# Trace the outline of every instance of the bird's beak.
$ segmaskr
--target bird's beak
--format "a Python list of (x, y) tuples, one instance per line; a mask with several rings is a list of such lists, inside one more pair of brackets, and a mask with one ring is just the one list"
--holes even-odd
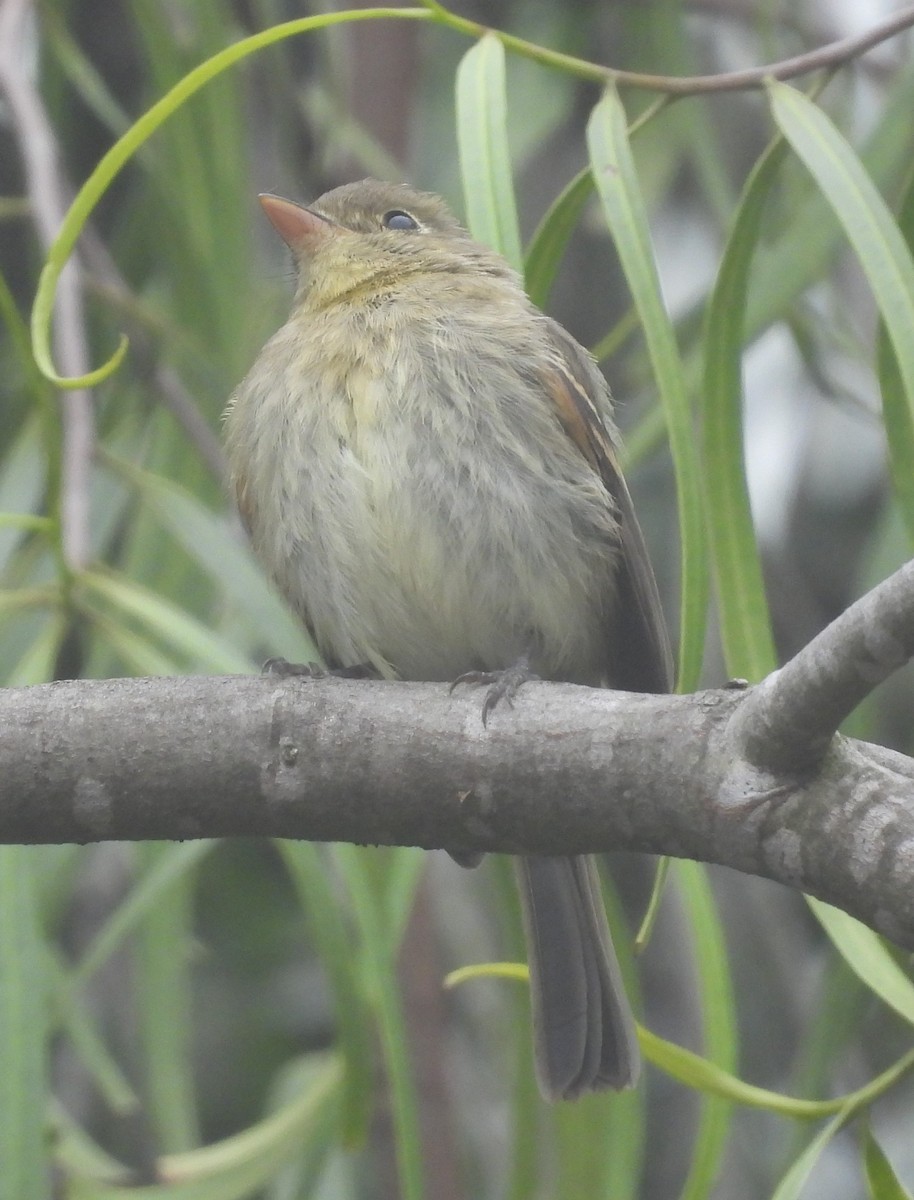
[(273, 194), (260, 194), (258, 198), (264, 211), (274, 228), (290, 248), (296, 251), (312, 252), (320, 242), (337, 231), (338, 227), (335, 223), (313, 211)]

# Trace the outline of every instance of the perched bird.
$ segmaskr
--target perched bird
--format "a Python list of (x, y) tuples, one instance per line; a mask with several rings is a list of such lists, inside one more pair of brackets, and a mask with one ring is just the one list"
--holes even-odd
[[(290, 319), (267, 343), (228, 406), (225, 435), (239, 506), (257, 555), (307, 627), (329, 668), (366, 667), (383, 677), (419, 681), (496, 680), (487, 707), (530, 673), (545, 679), (650, 692), (668, 691), (671, 681), (670, 652), (652, 570), (619, 466), (609, 390), (593, 360), (563, 328), (532, 305), (517, 274), (499, 255), (472, 240), (439, 198), (402, 185), (366, 180), (333, 189), (307, 208), (269, 194), (260, 197), (265, 213), (293, 253), (299, 279)], [(633, 1085), (640, 1068), (634, 1025), (610, 939), (595, 864), (589, 857), (519, 857), (518, 872), (530, 961), (536, 1066), (541, 1090), (549, 1100)]]

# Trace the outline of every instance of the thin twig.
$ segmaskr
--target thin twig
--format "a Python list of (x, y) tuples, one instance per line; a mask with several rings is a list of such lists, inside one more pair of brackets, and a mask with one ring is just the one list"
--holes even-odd
[(863, 33), (835, 41), (800, 55), (762, 66), (739, 71), (693, 76), (666, 76), (619, 70), (546, 49), (520, 38), (449, 13), (444, 17), (436, 5), (434, 20), (476, 38), (492, 32), (511, 51), (546, 65), (552, 65), (578, 77), (597, 82), (681, 96), (762, 88), (768, 79), (787, 80), (822, 69), (835, 69), (914, 25), (914, 6), (908, 6)]

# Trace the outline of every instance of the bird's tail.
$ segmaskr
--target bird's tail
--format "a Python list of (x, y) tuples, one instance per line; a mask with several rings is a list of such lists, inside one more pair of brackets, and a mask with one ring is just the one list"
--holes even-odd
[(633, 1016), (625, 993), (606, 918), (595, 860), (587, 856), (561, 857), (527, 856), (516, 859), (529, 959), (536, 1065), (540, 1088), (547, 1100), (572, 1099), (590, 1091), (627, 1088), (637, 1081), (640, 1062)]

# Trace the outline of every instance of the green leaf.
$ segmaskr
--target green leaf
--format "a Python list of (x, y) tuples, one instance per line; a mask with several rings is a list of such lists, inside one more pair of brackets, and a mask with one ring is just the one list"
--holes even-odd
[(663, 897), (672, 861), (669, 856), (664, 855), (657, 859), (651, 893), (645, 913), (635, 937), (634, 944), (634, 950), (636, 954), (641, 954), (646, 948), (652, 936), (655, 923), (660, 910), (660, 904)]
[(793, 1118), (812, 1119), (833, 1114), (842, 1102), (802, 1100), (764, 1089), (747, 1083), (712, 1063), (707, 1059), (674, 1043), (664, 1040), (645, 1028), (639, 1027), (638, 1033), (640, 1046), (645, 1058), (673, 1078), (693, 1089), (748, 1107), (761, 1109)]
[(251, 632), (270, 645), (271, 651), (293, 662), (317, 661), (319, 655), (297, 619), (270, 586), (246, 544), (232, 529), (224, 514), (213, 512), (187, 489), (152, 472), (142, 470), (126, 462), (106, 456), (108, 464), (135, 488), (162, 524), (191, 557), (222, 587), (244, 617)]
[[(681, 890), (695, 948), (695, 956), (701, 999), (703, 1040), (708, 1061), (730, 1074), (737, 1069), (738, 1043), (734, 997), (724, 933), (716, 903), (703, 864), (679, 860), (675, 865), (675, 874)], [(720, 1170), (731, 1119), (731, 1104), (723, 1097), (707, 1094), (704, 1099), (688, 1177), (681, 1193), (682, 1200), (697, 1200), (711, 1195)]]
[(28, 686), (52, 679), (55, 664), (68, 629), (68, 623), (65, 617), (58, 613), (45, 623), (34, 638), (21, 647), (22, 652), (17, 662), (6, 672), (5, 685), (12, 687)]
[(786, 154), (786, 144), (780, 137), (771, 143), (752, 171), (744, 189), (708, 305), (704, 341), (705, 352), (702, 418), (706, 507), (712, 559), (714, 563), (722, 645), (729, 675), (757, 681), (774, 669), (777, 661), (745, 476), (742, 417), (742, 360), (749, 275), (759, 237), (765, 203)]
[(406, 1024), (398, 989), (394, 953), (385, 908), (379, 904), (371, 878), (372, 862), (365, 849), (347, 844), (335, 844), (333, 850), (347, 886), (359, 932), (367, 988), (374, 1001), (386, 1067), (390, 1084), (390, 1099), (399, 1178), (399, 1193), (403, 1200), (421, 1200), (424, 1194), (422, 1141), (419, 1118), (419, 1102), (410, 1060)]
[(416, 897), (416, 893), (427, 862), (426, 852), (414, 847), (388, 847), (385, 853), (385, 917), (392, 955), (396, 955), (403, 938)]
[(138, 1036), (143, 1056), (143, 1078), (147, 1117), (155, 1133), (156, 1143), (165, 1154), (188, 1151), (200, 1143), (195, 1087), (192, 1036), (192, 985), (190, 973), (190, 948), (194, 944), (193, 903), (199, 857), (193, 861), (193, 869), (175, 870), (172, 856), (177, 847), (168, 843), (145, 842), (134, 849), (149, 878), (162, 863), (172, 883), (166, 888), (159, 888), (157, 902), (147, 906), (135, 940), (134, 965), (138, 1018)]
[(49, 1098), (47, 1045), (50, 1029), (44, 944), (38, 924), (31, 847), (0, 846), (0, 1165), (0, 1200), (45, 1200), (50, 1194), (50, 1181), (47, 1170), (44, 1117)]
[(786, 139), (812, 175), (840, 221), (872, 289), (897, 362), (898, 373), (908, 409), (914, 408), (914, 261), (896, 222), (857, 155), (824, 112), (799, 92), (784, 84), (770, 81), (768, 88), (773, 114)]
[[(648, 1134), (649, 1091), (644, 1086), (622, 1093), (586, 1098), (572, 1105), (558, 1105), (556, 1114), (564, 1174), (558, 1178), (557, 1195), (581, 1196), (598, 1195), (620, 1200), (634, 1200), (641, 1195), (646, 1156), (651, 1152)], [(601, 877), (603, 898), (625, 988), (634, 1009), (641, 1008), (640, 983), (635, 963), (632, 939), (621, 900), (610, 873), (603, 870)], [(532, 1057), (529, 1044), (530, 1034), (524, 1028), (524, 1051), (528, 1059)], [(591, 1171), (589, 1187), (581, 1168), (586, 1161)], [(586, 1102), (584, 1121), (577, 1127), (577, 1113)]]
[(31, 334), (34, 357), (43, 375), (60, 387), (71, 388), (90, 387), (101, 382), (117, 370), (127, 350), (127, 340), (122, 336), (114, 353), (102, 366), (80, 377), (61, 377), (54, 367), (50, 341), (50, 328), (57, 281), (89, 216), (123, 166), (166, 120), (180, 110), (186, 101), (209, 82), (253, 53), (290, 37), (354, 21), (383, 19), (430, 20), (433, 14), (428, 10), (378, 7), (329, 13), (280, 23), (226, 47), (186, 74), (124, 133), (104, 155), (74, 198), (51, 248), (40, 278), (31, 316)]
[(111, 91), (102, 75), (67, 30), (61, 13), (50, 9), (45, 15), (44, 24), (47, 34), (49, 48), (60, 64), (62, 71), (86, 106), (108, 130), (119, 136), (130, 124), (130, 118)]
[(298, 1096), (259, 1122), (224, 1141), (185, 1153), (161, 1158), (157, 1164), (161, 1184), (146, 1186), (118, 1186), (86, 1172), (93, 1158), (79, 1136), (68, 1136), (66, 1123), (57, 1156), (69, 1172), (67, 1200), (240, 1200), (257, 1195), (284, 1165), (298, 1157), (306, 1144), (319, 1135), (326, 1136), (328, 1121), (333, 1119), (338, 1103), (342, 1068), (336, 1058), (324, 1057), (302, 1061)]
[[(877, 358), (884, 420), (888, 444), (889, 464), (894, 492), (907, 530), (909, 542), (914, 543), (914, 421), (899, 369), (887, 332), (884, 320), (879, 321)], [(898, 216), (899, 228), (910, 251), (914, 248), (914, 169), (911, 169), (903, 191)]]
[(488, 33), (465, 54), (457, 70), (456, 85), (458, 147), (468, 226), (475, 238), (501, 253), (516, 270), (521, 271), (523, 264), (507, 134), (507, 109), (504, 47), (494, 35)]
[(114, 654), (127, 671), (138, 677), (168, 676), (181, 674), (183, 667), (177, 656), (166, 654), (146, 637), (100, 613), (92, 612), (92, 632), (107, 650)]
[(541, 308), (545, 307), (566, 246), (580, 219), (586, 203), (594, 193), (594, 180), (590, 167), (586, 167), (568, 183), (546, 212), (532, 238), (525, 256), (525, 287), (532, 301)]
[(72, 994), (69, 988), (69, 974), (61, 956), (50, 947), (47, 960), (49, 975), (53, 985), (58, 1012), (58, 1020), (76, 1052), (111, 1111), (121, 1117), (138, 1112), (141, 1107), (139, 1098), (118, 1064), (108, 1050), (95, 1026), (93, 1015), (79, 997)]
[(0, 618), (7, 614), (13, 615), (39, 607), (51, 607), (56, 604), (58, 597), (57, 590), (52, 586), (15, 589), (0, 589)]
[(81, 987), (104, 963), (128, 934), (132, 932), (171, 887), (202, 860), (218, 843), (213, 840), (200, 839), (168, 846), (145, 872), (97, 933), (77, 965), (70, 973), (68, 982), (71, 988)]
[(296, 891), (333, 995), (339, 1048), (344, 1069), (342, 1085), (342, 1127), (344, 1143), (352, 1147), (364, 1141), (370, 1119), (374, 1088), (372, 1020), (358, 958), (352, 954), (352, 933), (330, 880), (326, 855), (312, 843), (281, 840), (276, 843)]
[(54, 524), (50, 518), (27, 513), (5, 512), (0, 512), (0, 529), (12, 529), (27, 531), (47, 533), (53, 530)]
[[(752, 292), (748, 304), (747, 325), (750, 338), (754, 338), (791, 311), (796, 298), (818, 283), (844, 245), (841, 228), (831, 207), (820, 191), (814, 190), (809, 196), (801, 198), (798, 206), (757, 262)], [(901, 174), (910, 158), (911, 110), (914, 103), (914, 73), (900, 72), (889, 88), (886, 104), (880, 119), (862, 147), (861, 158), (870, 176), (886, 187)]]
[(80, 578), (81, 584), (90, 592), (108, 601), (124, 614), (135, 618), (167, 644), (189, 657), (193, 663), (213, 672), (224, 674), (250, 674), (252, 663), (181, 608), (126, 578), (95, 572), (85, 572)]
[(772, 1200), (797, 1200), (823, 1151), (835, 1135), (844, 1127), (854, 1114), (855, 1108), (852, 1104), (848, 1104), (813, 1138), (787, 1171), (772, 1196)]
[(871, 1200), (912, 1200), (912, 1195), (902, 1184), (878, 1143), (873, 1136), (872, 1131), (867, 1123), (864, 1132), (864, 1168)]
[(650, 237), (649, 224), (628, 141), (625, 111), (615, 91), (609, 90), (594, 110), (588, 123), (587, 136), (593, 173), (602, 205), (643, 329), (666, 418), (669, 440), (675, 467), (681, 543), (681, 627), (678, 689), (690, 692), (697, 687), (701, 672), (709, 592), (707, 539), (704, 524), (701, 475), (683, 369), (671, 321), (664, 304)]
[(875, 932), (844, 912), (812, 897), (807, 897), (807, 903), (837, 949), (856, 975), (890, 1007), (909, 1023), (914, 1024), (914, 984), (898, 965)]
[(620, 1094), (587, 1095), (572, 1104), (557, 1104), (554, 1113), (557, 1135), (557, 1175), (554, 1195), (573, 1197), (601, 1196), (619, 1200), (635, 1200), (639, 1195), (643, 1167), (645, 1102), (639, 1088)]

